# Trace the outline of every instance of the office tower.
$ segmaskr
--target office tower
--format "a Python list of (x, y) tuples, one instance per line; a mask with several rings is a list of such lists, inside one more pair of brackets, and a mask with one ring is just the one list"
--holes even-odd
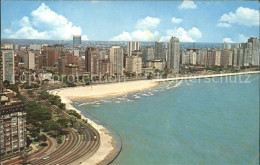
[(129, 57), (126, 57), (126, 72), (129, 72), (138, 74), (142, 73), (142, 58), (137, 56), (133, 56)]
[(23, 102), (14, 97), (15, 93), (9, 90), (3, 90), (0, 94), (0, 140), (1, 144), (0, 146), (1, 156), (23, 151), (26, 147), (26, 129), (25, 106)]
[(30, 51), (29, 52), (25, 54), (24, 59), (24, 67), (28, 69), (35, 70), (35, 53), (34, 53)]
[(136, 41), (130, 41), (128, 42), (127, 43), (127, 54), (128, 56), (132, 56), (132, 51), (140, 50), (140, 42)]
[(159, 60), (163, 59), (163, 43), (159, 42), (155, 42), (154, 58), (155, 60)]
[(85, 58), (86, 66), (85, 64), (86, 71), (92, 73), (90, 74), (99, 75), (99, 52), (97, 48), (89, 47), (86, 50)]
[(73, 47), (79, 47), (81, 44), (81, 35), (73, 35)]
[(15, 84), (15, 80), (14, 63), (14, 51), (12, 50), (3, 50), (2, 53), (2, 64), (3, 72), (2, 70), (3, 74), (3, 81), (8, 80), (11, 84)]
[(179, 69), (180, 55), (180, 43), (179, 39), (175, 37), (171, 37), (169, 44), (169, 51), (167, 61), (168, 59), (168, 64), (167, 66), (171, 69), (172, 73), (179, 73)]
[(120, 46), (114, 46), (110, 48), (110, 54), (109, 58), (111, 63), (112, 63), (113, 69), (113, 73), (111, 74), (122, 75), (123, 73), (123, 50), (124, 49), (120, 48)]

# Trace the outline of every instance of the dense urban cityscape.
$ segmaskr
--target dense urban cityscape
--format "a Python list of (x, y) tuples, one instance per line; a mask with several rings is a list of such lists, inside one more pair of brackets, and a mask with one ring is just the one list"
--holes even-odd
[[(50, 8), (44, 3), (40, 3), (29, 15), (14, 23), (6, 23), (5, 28), (1, 33), (0, 70), (0, 165), (33, 164), (37, 165), (48, 164), (109, 164), (116, 160), (124, 144), (127, 149), (119, 162), (147, 164), (167, 164), (206, 164), (211, 161), (203, 157), (213, 157), (207, 147), (203, 148), (204, 141), (213, 144), (221, 149), (213, 151), (221, 153), (226, 141), (214, 144), (224, 133), (220, 133), (214, 141), (215, 132), (209, 134), (210, 130), (216, 131), (228, 129), (227, 134), (233, 131), (226, 121), (234, 118), (225, 118), (231, 105), (239, 104), (237, 98), (228, 102), (228, 106), (218, 107), (223, 101), (217, 100), (231, 98), (222, 91), (231, 90), (229, 85), (225, 90), (221, 86), (207, 85), (198, 86), (198, 91), (189, 88), (190, 84), (186, 84), (182, 92), (169, 93), (180, 86), (182, 80), (228, 77), (246, 75), (258, 75), (260, 71), (260, 39), (249, 33), (245, 36), (239, 33), (239, 37), (244, 39), (235, 42), (228, 38), (224, 38), (220, 43), (195, 41), (201, 38), (202, 34), (195, 24), (189, 30), (176, 25), (182, 22), (182, 18), (172, 17), (171, 22), (177, 26), (172, 30), (166, 30), (167, 36), (160, 36), (156, 29), (160, 23), (160, 18), (147, 16), (132, 24), (136, 24), (135, 30), (131, 33), (124, 31), (120, 34), (107, 40), (89, 40), (84, 31), (70, 22), (67, 18)], [(248, 28), (260, 26), (254, 23), (250, 24), (251, 20), (233, 21), (241, 16), (237, 13), (247, 11), (254, 13), (254, 9), (239, 7), (235, 13), (223, 14), (215, 28), (230, 28), (236, 24)], [(197, 5), (192, 1), (179, 2), (178, 11), (197, 9)], [(193, 158), (188, 156), (193, 149), (191, 140), (186, 140), (193, 136), (198, 145), (197, 152), (203, 151), (201, 155), (194, 154), (197, 161), (192, 162)], [(173, 135), (181, 140), (170, 141), (169, 145), (163, 147), (169, 150), (162, 153), (160, 141), (168, 141), (164, 134), (169, 134), (169, 138)], [(126, 128), (120, 130), (123, 137), (109, 128), (110, 124), (116, 127), (121, 124), (113, 123), (118, 117)], [(166, 162), (161, 162), (163, 158), (153, 161), (153, 154), (161, 157), (169, 153), (175, 156), (180, 158), (180, 162), (165, 158)], [(132, 162), (126, 156), (135, 153), (148, 153), (143, 155), (144, 159), (138, 158)], [(99, 122), (91, 114), (98, 114), (102, 118), (112, 122), (107, 125)], [(231, 159), (224, 157), (223, 162), (215, 160), (216, 164), (223, 164), (238, 163)], [(157, 91), (158, 95), (150, 100), (131, 104), (142, 97), (154, 96)], [(124, 114), (130, 107), (139, 105), (138, 112), (134, 111), (129, 114)], [(122, 139), (127, 137), (139, 142), (133, 145), (126, 143)], [(7, 25), (13, 26), (16, 22), (22, 28), (15, 31), (8, 29)], [(203, 135), (196, 137), (196, 131), (210, 136), (200, 144)], [(256, 106), (250, 107), (251, 103), (241, 101), (241, 107), (245, 106), (255, 110)], [(100, 113), (96, 108), (103, 104), (109, 108)], [(254, 84), (260, 77), (252, 78), (251, 88), (256, 91)], [(248, 90), (249, 95), (235, 94), (233, 96), (250, 97), (253, 92)], [(231, 147), (223, 150), (232, 153), (237, 150)], [(139, 126), (144, 120), (148, 123), (147, 128)], [(245, 115), (241, 115), (235, 119), (250, 116), (250, 110)], [(194, 97), (203, 89), (210, 91)], [(241, 126), (242, 132), (254, 124), (247, 126)], [(245, 165), (252, 162), (251, 157), (249, 161), (241, 160)], [(144, 140), (138, 141), (138, 137), (143, 133)], [(153, 128), (152, 122), (163, 127)], [(142, 130), (136, 133), (129, 127)], [(159, 112), (166, 116), (159, 120)], [(149, 147), (137, 148), (141, 143)], [(174, 148), (179, 148), (180, 152), (171, 152)], [(170, 123), (172, 117), (176, 120), (176, 124)], [(149, 141), (151, 137), (159, 137), (154, 141)], [(127, 120), (130, 118), (139, 120), (133, 122)], [(79, 108), (92, 109), (85, 112)], [(221, 126), (223, 121), (223, 128), (219, 129), (214, 126)], [(153, 111), (149, 117), (147, 109)], [(249, 144), (244, 144), (238, 142), (239, 145), (249, 146)], [(219, 96), (212, 97), (215, 91)], [(201, 111), (188, 111), (194, 108)], [(138, 113), (145, 116), (139, 119)], [(132, 153), (127, 150), (133, 146)], [(195, 103), (206, 101), (201, 105)], [(128, 124), (122, 122), (124, 117)], [(112, 111), (117, 108), (123, 111)], [(235, 124), (234, 130), (240, 126)], [(48, 14), (54, 17), (47, 18)], [(117, 116), (112, 118), (114, 112)], [(90, 4), (100, 3), (95, 1)], [(196, 120), (196, 112), (199, 114)], [(179, 129), (174, 125), (180, 125)], [(251, 156), (255, 153), (250, 151)], [(165, 95), (161, 93), (168, 91)], [(153, 145), (158, 146), (153, 149)]]
[[(52, 45), (36, 43), (22, 46), (18, 44), (6, 43), (1, 43), (1, 51), (2, 55), (1, 62), (1, 96), (1, 155), (4, 156), (23, 151), (28, 147), (26, 137), (32, 133), (33, 129), (26, 130), (25, 111), (25, 105), (14, 92), (7, 88), (14, 89), (13, 83), (21, 87), (17, 88), (32, 89), (36, 89), (42, 86), (41, 81), (45, 80), (49, 86), (54, 83), (60, 84), (62, 80), (55, 79), (55, 75), (64, 76), (72, 76), (79, 77), (85, 75), (90, 79), (84, 81), (86, 84), (105, 81), (105, 77), (111, 77), (117, 80), (121, 76), (129, 78), (137, 78), (142, 79), (151, 78), (160, 72), (166, 78), (168, 74), (177, 76), (180, 74), (187, 74), (206, 73), (212, 71), (218, 73), (228, 68), (233, 68), (229, 72), (239, 71), (244, 68), (259, 69), (259, 58), (260, 46), (259, 39), (251, 36), (246, 43), (239, 43), (235, 44), (225, 43), (220, 44), (220, 48), (195, 48), (196, 43), (192, 43), (194, 47), (182, 49), (178, 38), (173, 37), (166, 43), (158, 41), (145, 47), (141, 47), (141, 42), (135, 41), (125, 42), (125, 45), (120, 46), (107, 44), (102, 45), (90, 46), (82, 45), (81, 40), (81, 36), (75, 35), (71, 46), (65, 46), (59, 43)], [(64, 82), (69, 86), (76, 86), (75, 82)], [(21, 77), (28, 77), (25, 79), (21, 83)], [(63, 108), (60, 102), (59, 107)], [(29, 80), (32, 83), (28, 84)]]

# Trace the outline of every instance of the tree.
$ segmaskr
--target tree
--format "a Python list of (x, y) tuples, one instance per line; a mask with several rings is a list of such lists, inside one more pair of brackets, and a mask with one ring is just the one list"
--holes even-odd
[(68, 126), (69, 120), (65, 118), (61, 118), (56, 121), (63, 127), (61, 128), (68, 128)]
[(10, 86), (10, 81), (6, 80), (4, 80), (3, 85), (6, 87)]

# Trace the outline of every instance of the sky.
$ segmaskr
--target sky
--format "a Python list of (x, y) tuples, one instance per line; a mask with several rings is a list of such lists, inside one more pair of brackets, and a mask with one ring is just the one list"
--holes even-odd
[(2, 2), (1, 19), (1, 32), (2, 38), (27, 39), (72, 40), (72, 36), (78, 34), (82, 36), (82, 40), (109, 41), (169, 41), (171, 36), (178, 37), (181, 42), (207, 42), (218, 43), (222, 42), (237, 43), (245, 42), (250, 36), (259, 37), (259, 1), (61, 1), (10, 1), (6, 0)]

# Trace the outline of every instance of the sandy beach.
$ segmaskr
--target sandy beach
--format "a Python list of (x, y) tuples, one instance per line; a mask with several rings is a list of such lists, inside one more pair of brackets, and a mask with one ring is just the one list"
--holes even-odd
[(93, 156), (85, 160), (81, 164), (88, 165), (99, 164), (113, 153), (114, 149), (115, 149), (113, 145), (115, 141), (111, 135), (111, 132), (103, 126), (96, 123), (83, 115), (80, 111), (73, 107), (72, 101), (77, 100), (92, 99), (109, 97), (113, 97), (144, 90), (152, 88), (158, 86), (160, 82), (165, 81), (182, 80), (189, 79), (204, 78), (208, 78), (237, 75), (252, 74), (260, 73), (260, 71), (250, 71), (252, 72), (230, 73), (222, 74), (206, 75), (186, 77), (178, 77), (166, 79), (158, 79), (148, 80), (132, 81), (116, 83), (112, 83), (99, 85), (95, 85), (80, 87), (65, 88), (54, 90), (49, 92), (56, 95), (60, 95), (62, 102), (66, 104), (66, 109), (71, 109), (76, 111), (81, 114), (82, 118), (87, 119), (90, 124), (99, 132), (100, 136), (101, 143), (99, 148)]
[(81, 87), (67, 88), (50, 91), (50, 93), (57, 95), (61, 97), (62, 102), (66, 104), (66, 109), (74, 110), (81, 114), (83, 119), (87, 119), (89, 124), (95, 128), (99, 133), (101, 142), (100, 146), (93, 156), (83, 161), (82, 160), (82, 165), (92, 165), (100, 163), (112, 154), (115, 149), (113, 144), (117, 142), (114, 139), (111, 132), (103, 126), (96, 123), (85, 116), (78, 109), (74, 108), (72, 104), (72, 100), (92, 99), (108, 97), (113, 97), (123, 95), (130, 93), (144, 90), (152, 88), (158, 86), (160, 82), (149, 80), (142, 80), (140, 81), (133, 81), (116, 83), (97, 85)]

